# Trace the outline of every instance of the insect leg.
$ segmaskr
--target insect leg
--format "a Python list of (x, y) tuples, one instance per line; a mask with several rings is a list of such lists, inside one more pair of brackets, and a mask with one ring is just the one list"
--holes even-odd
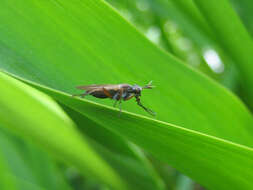
[(125, 98), (124, 97), (124, 101), (130, 100), (130, 99), (134, 97), (134, 94), (133, 94), (129, 96)]
[(119, 100), (120, 113), (122, 110), (122, 100)]
[(113, 103), (113, 107), (116, 107), (118, 100), (115, 100), (114, 105)]
[(81, 94), (76, 94), (72, 95), (72, 97), (79, 96), (82, 98), (85, 97), (85, 96), (90, 94), (90, 92), (86, 92)]
[(123, 89), (120, 89), (118, 100), (119, 100), (119, 105), (120, 111), (119, 116), (121, 114), (122, 110), (122, 99)]
[(152, 109), (147, 108), (141, 104), (140, 99), (139, 97), (136, 97), (137, 104), (145, 110), (145, 111), (154, 116), (157, 114), (151, 110)]
[(119, 117), (121, 115), (122, 109), (122, 99), (120, 99), (119, 102), (119, 110), (120, 108)]
[(113, 103), (113, 107), (116, 107), (116, 105), (118, 101), (117, 96), (118, 98), (119, 92), (115, 93), (113, 97), (111, 98), (115, 100), (114, 105)]

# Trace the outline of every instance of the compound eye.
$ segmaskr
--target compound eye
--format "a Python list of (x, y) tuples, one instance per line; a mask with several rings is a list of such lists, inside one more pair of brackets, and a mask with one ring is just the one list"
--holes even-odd
[(141, 94), (141, 93), (140, 89), (136, 89), (136, 93), (139, 97)]

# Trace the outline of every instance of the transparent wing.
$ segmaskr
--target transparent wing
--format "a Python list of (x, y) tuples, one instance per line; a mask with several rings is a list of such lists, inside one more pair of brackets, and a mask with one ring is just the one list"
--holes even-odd
[(108, 90), (114, 90), (116, 91), (123, 87), (127, 85), (128, 86), (130, 85), (126, 84), (101, 84), (99, 85), (93, 84), (91, 85), (79, 86), (75, 87), (78, 89), (87, 90), (92, 90), (106, 88)]
[(112, 85), (104, 84), (98, 85), (94, 84), (92, 85), (79, 86), (75, 87), (78, 89), (87, 90), (91, 90), (104, 88)]

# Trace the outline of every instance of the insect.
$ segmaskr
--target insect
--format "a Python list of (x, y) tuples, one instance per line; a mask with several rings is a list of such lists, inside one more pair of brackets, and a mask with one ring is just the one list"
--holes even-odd
[(84, 86), (78, 86), (76, 87), (77, 89), (86, 90), (84, 93), (72, 96), (79, 96), (83, 98), (87, 95), (91, 95), (97, 98), (109, 98), (115, 100), (114, 107), (116, 106), (117, 102), (119, 102), (120, 114), (122, 110), (121, 103), (122, 105), (122, 100), (125, 101), (129, 100), (134, 97), (135, 97), (137, 104), (150, 114), (154, 116), (157, 114), (150, 109), (142, 105), (141, 100), (140, 102), (141, 91), (144, 89), (151, 89), (155, 86), (152, 86), (152, 82), (151, 80), (148, 84), (142, 87), (138, 85), (122, 84), (106, 84), (96, 85), (96, 84)]

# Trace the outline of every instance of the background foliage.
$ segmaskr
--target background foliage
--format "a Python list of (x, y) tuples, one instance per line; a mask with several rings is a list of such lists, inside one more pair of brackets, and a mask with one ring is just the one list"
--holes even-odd
[[(197, 189), (249, 189), (253, 188), (252, 179), (253, 144), (252, 135), (253, 120), (251, 112), (253, 104), (252, 99), (252, 50), (253, 46), (251, 37), (253, 29), (251, 9), (253, 5), (250, 1), (206, 1), (158, 0), (118, 1), (82, 0), (69, 1), (65, 0), (39, 1), (31, 0), (23, 1), (5, 0), (0, 2), (0, 85), (1, 89), (0, 100), (0, 185), (1, 189), (164, 189), (192, 190)], [(112, 108), (113, 101), (97, 99), (90, 97), (83, 99), (71, 97), (71, 94), (81, 93), (74, 86), (85, 84), (116, 83), (144, 84), (154, 80), (155, 89), (143, 91), (142, 102), (157, 112), (157, 116), (153, 118), (139, 108), (133, 100), (123, 103), (123, 113), (118, 117), (118, 109)]]

